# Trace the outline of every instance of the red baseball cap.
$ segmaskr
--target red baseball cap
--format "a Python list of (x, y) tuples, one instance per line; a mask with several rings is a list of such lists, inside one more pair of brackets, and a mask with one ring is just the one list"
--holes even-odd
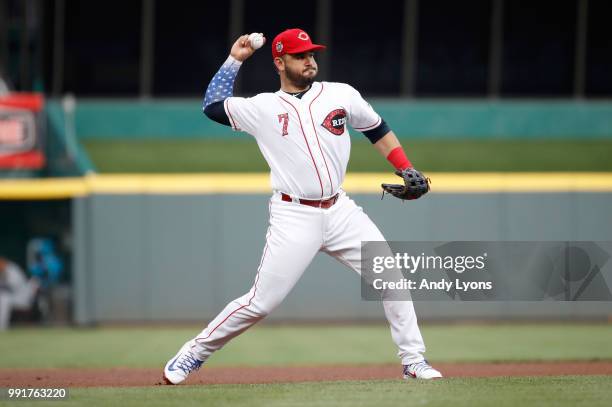
[(298, 28), (297, 28), (289, 29), (282, 32), (275, 37), (271, 45), (273, 58), (279, 57), (286, 54), (296, 54), (311, 51), (316, 51), (325, 49), (325, 46), (312, 43), (310, 36), (303, 30)]

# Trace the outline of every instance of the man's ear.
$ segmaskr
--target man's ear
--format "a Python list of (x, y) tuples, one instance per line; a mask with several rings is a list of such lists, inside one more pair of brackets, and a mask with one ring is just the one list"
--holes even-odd
[(274, 57), (274, 64), (278, 72), (284, 71), (285, 69), (285, 64), (284, 60), (280, 57), (276, 57), (275, 59)]

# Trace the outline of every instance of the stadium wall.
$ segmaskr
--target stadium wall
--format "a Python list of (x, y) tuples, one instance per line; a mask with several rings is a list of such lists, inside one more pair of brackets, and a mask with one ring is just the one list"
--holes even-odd
[[(263, 248), (268, 216), (268, 196), (264, 194), (227, 195), (221, 194), (98, 193), (75, 198), (73, 208), (74, 246), (74, 299), (75, 321), (80, 324), (123, 321), (204, 321), (210, 319), (230, 301), (247, 292), (253, 282)], [(404, 204), (396, 200), (381, 200), (378, 194), (352, 194), (354, 198), (377, 224), (389, 240), (437, 241), (470, 240), (515, 241), (612, 240), (612, 192), (554, 192), (550, 193), (432, 193), (427, 199)], [(380, 303), (361, 301), (360, 280), (350, 270), (324, 254), (319, 254), (287, 299), (270, 318), (274, 320), (383, 320)], [(612, 315), (612, 302), (482, 302), (478, 303), (423, 302), (415, 304), (420, 318), (432, 320), (465, 319), (542, 319), (605, 319)]]
[[(556, 101), (546, 100), (513, 100), (421, 100), (373, 99), (372, 104), (400, 137), (462, 138), (581, 138), (612, 138), (612, 101), (560, 100)], [(101, 100), (79, 99), (76, 105), (75, 128), (79, 139), (170, 138), (228, 138), (234, 133), (229, 128), (203, 118), (201, 108), (201, 101), (197, 99), (155, 100), (117, 100), (107, 99)], [(50, 101), (50, 110), (57, 109), (60, 101)]]

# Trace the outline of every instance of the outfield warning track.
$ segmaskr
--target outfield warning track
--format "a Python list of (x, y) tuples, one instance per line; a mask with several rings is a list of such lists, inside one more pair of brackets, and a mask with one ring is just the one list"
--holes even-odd
[[(384, 380), (401, 378), (401, 366), (385, 364), (386, 365), (362, 365), (279, 367), (275, 366), (261, 367), (206, 367), (191, 375), (185, 384), (190, 385), (225, 384), (247, 384), (363, 380)], [(111, 368), (85, 369), (0, 369), (0, 387), (100, 387), (149, 386), (161, 384), (162, 369)], [(511, 363), (437, 363), (433, 364), (448, 378), (461, 377), (547, 376), (574, 375), (612, 375), (612, 361), (576, 361), (574, 362), (533, 362)]]

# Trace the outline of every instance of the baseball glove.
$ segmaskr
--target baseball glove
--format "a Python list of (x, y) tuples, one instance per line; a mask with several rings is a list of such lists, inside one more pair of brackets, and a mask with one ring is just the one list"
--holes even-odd
[(404, 185), (396, 184), (382, 184), (383, 192), (383, 198), (385, 193), (390, 194), (397, 198), (404, 200), (412, 200), (420, 198), (430, 190), (430, 180), (417, 170), (413, 168), (408, 168), (402, 171), (398, 170), (394, 173), (404, 179)]

